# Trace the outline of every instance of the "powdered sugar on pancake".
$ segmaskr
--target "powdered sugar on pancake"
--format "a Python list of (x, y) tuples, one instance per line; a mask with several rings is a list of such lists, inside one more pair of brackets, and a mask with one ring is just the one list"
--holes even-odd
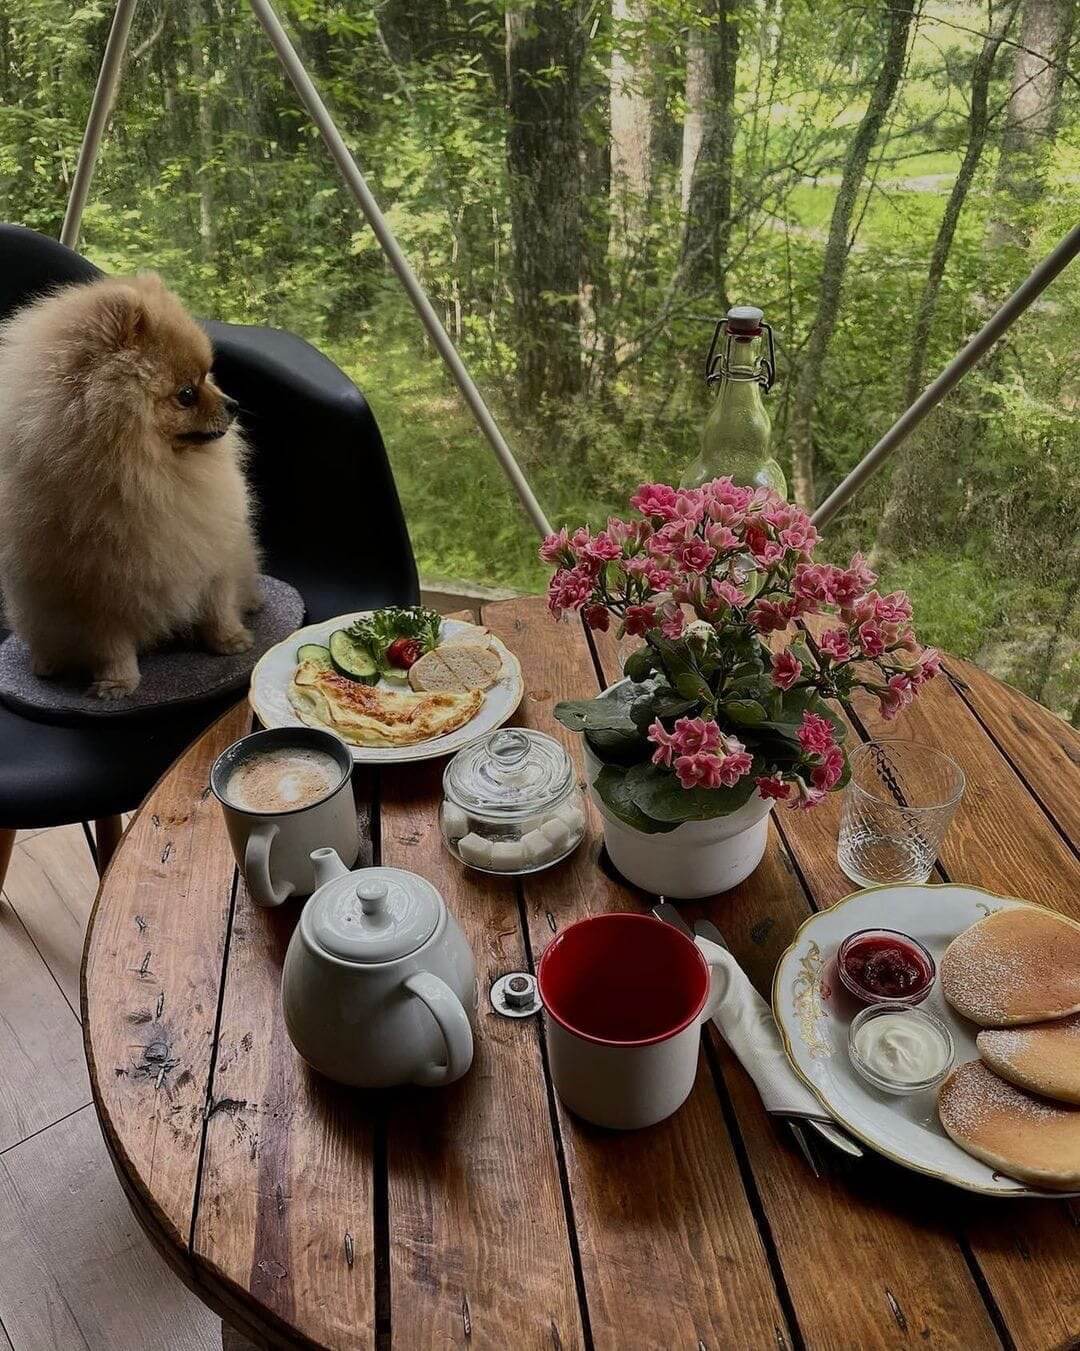
[[(1011, 1063), (1031, 1049), (1042, 1037), (1046, 1029), (1058, 1032), (1080, 1041), (1080, 1014), (1065, 1019), (1008, 1029), (994, 1029), (988, 1032), (996, 1057), (1007, 1063)], [(1076, 1052), (1080, 1056), (1080, 1046)]]
[(946, 996), (953, 1002), (954, 992), (961, 1001), (961, 1012), (977, 1021), (990, 1023), (1003, 1019), (1013, 996), (1023, 991), (1028, 982), (1027, 964), (1018, 953), (994, 950), (984, 943), (976, 925), (960, 934), (947, 949), (947, 968), (944, 964), (942, 973)]
[(1046, 1121), (1065, 1116), (1068, 1110), (1037, 1098), (1015, 1087), (991, 1072), (980, 1061), (972, 1061), (958, 1067), (948, 1078), (942, 1088), (939, 1100), (939, 1113), (947, 1127), (965, 1135), (975, 1132), (995, 1115), (1003, 1112), (1016, 1113), (1033, 1121)]

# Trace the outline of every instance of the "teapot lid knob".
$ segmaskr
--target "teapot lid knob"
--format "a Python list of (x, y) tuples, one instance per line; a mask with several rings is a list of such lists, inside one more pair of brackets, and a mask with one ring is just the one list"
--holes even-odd
[(361, 903), (362, 912), (366, 915), (377, 915), (384, 909), (388, 893), (388, 887), (385, 881), (378, 879), (370, 879), (361, 882), (357, 887), (357, 896)]

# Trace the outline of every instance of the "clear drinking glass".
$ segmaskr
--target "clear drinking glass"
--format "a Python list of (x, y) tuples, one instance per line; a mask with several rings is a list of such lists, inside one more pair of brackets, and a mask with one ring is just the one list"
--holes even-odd
[(946, 831), (964, 791), (965, 774), (953, 760), (930, 746), (902, 740), (883, 740), (861, 744), (850, 754), (851, 778), (845, 790), (837, 853), (838, 863), (845, 874), (860, 887), (884, 884), (925, 882), (930, 875)]

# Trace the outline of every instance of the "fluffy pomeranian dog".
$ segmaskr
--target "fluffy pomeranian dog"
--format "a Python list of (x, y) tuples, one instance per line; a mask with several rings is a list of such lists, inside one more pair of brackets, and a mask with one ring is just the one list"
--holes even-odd
[(156, 274), (71, 286), (30, 304), (0, 328), (0, 582), (9, 624), (28, 642), (37, 675), (83, 673), (91, 678), (91, 692), (104, 699), (129, 695), (139, 683), (138, 653), (175, 635), (189, 633), (215, 653), (240, 653), (253, 645), (243, 615), (258, 605), (258, 559), (243, 468), (245, 445), (233, 422), (238, 407), (210, 379), (211, 341)]

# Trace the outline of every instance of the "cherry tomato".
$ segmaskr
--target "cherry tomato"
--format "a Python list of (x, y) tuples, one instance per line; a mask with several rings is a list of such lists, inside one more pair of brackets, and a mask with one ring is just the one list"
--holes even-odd
[(400, 669), (409, 669), (420, 658), (420, 645), (416, 640), (403, 637), (399, 637), (392, 642), (387, 650), (387, 660), (390, 665)]

